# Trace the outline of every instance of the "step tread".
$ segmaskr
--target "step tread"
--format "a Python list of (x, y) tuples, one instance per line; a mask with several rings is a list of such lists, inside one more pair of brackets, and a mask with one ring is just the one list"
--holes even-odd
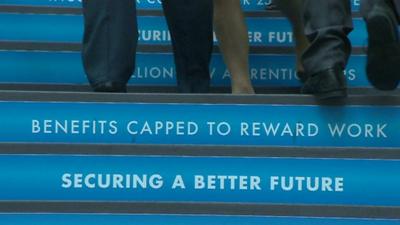
[(60, 92), (48, 91), (6, 91), (0, 91), (0, 101), (40, 101), (73, 102), (113, 102), (120, 103), (124, 102), (139, 103), (183, 103), (206, 104), (246, 104), (250, 105), (259, 104), (299, 105), (319, 105), (322, 103), (329, 105), (368, 105), (383, 106), (387, 105), (400, 106), (400, 95), (396, 93), (387, 93), (383, 92), (379, 95), (352, 95), (344, 100), (334, 100), (325, 102), (321, 102), (309, 95), (289, 94), (276, 94), (242, 95), (220, 94), (189, 94), (167, 93), (125, 93), (121, 94), (115, 93), (72, 92), (58, 91)]
[(117, 202), (27, 202), (22, 201), (15, 202), (0, 201), (0, 212), (5, 213), (74, 213), (127, 214), (143, 214), (202, 215), (230, 215), (253, 216), (277, 216), (320, 217), (349, 218), (400, 219), (400, 207), (353, 206), (334, 206), (312, 205), (281, 205), (239, 204), (209, 203), (159, 203), (147, 202), (139, 203)]
[[(7, 91), (41, 91), (68, 92), (92, 92), (92, 88), (87, 84), (55, 84), (50, 82), (36, 83), (38, 84), (32, 83), (2, 82), (0, 85), (0, 90)], [(177, 86), (152, 85), (143, 85), (131, 83), (128, 87), (128, 93), (178, 93)], [(300, 94), (300, 87), (285, 87), (283, 86), (267, 87), (256, 86), (255, 89), (257, 94)], [(349, 91), (350, 95), (356, 95), (375, 96), (384, 95), (385, 93), (381, 91), (371, 88), (367, 88), (349, 87)], [(209, 93), (222, 94), (230, 94), (232, 89), (228, 86), (212, 86)], [(392, 95), (400, 95), (400, 89), (391, 92)]]
[(0, 143), (0, 155), (4, 154), (21, 155), (29, 154), (40, 155), (56, 154), (65, 155), (96, 155), (113, 156), (117, 155), (136, 156), (179, 156), (208, 157), (272, 157), (295, 158), (318, 158), (349, 159), (354, 158), (361, 159), (400, 159), (400, 149), (394, 148), (376, 148), (368, 147), (362, 148), (358, 147), (323, 147), (268, 147), (246, 146), (223, 146), (201, 145), (160, 145), (112, 144), (57, 144), (7, 143)]

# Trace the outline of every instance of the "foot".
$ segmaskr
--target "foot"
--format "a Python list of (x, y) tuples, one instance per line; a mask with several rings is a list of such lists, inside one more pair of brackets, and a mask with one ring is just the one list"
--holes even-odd
[(319, 100), (323, 100), (335, 98), (343, 98), (347, 97), (347, 90), (346, 79), (343, 70), (338, 67), (320, 72), (309, 77), (305, 83), (302, 89), (302, 94), (312, 94), (316, 96)]
[(369, 35), (368, 48), (367, 67), (366, 69), (369, 82), (376, 88), (382, 90), (394, 90), (398, 86), (400, 79), (400, 47), (397, 26), (397, 20), (394, 11), (383, 1), (376, 5), (366, 19), (368, 33)]
[(93, 89), (96, 92), (103, 92), (120, 93), (125, 93), (127, 92), (127, 88), (126, 84), (124, 84), (117, 82), (113, 82), (110, 81), (106, 82), (100, 83), (94, 86)]
[(232, 94), (255, 94), (255, 91), (251, 82), (249, 75), (241, 76), (239, 76), (235, 75), (237, 76), (232, 76), (231, 86)]

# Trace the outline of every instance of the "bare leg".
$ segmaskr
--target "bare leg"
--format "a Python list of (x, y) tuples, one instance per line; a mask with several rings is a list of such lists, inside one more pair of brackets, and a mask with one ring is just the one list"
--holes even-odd
[(214, 22), (216, 34), (219, 41), (219, 45), (223, 55), (226, 64), (231, 75), (232, 87), (232, 93), (237, 94), (253, 94), (254, 90), (251, 83), (249, 75), (249, 61), (248, 57), (249, 53), (249, 43), (247, 26), (245, 22), (244, 14), (243, 14), (239, 0), (214, 0)]

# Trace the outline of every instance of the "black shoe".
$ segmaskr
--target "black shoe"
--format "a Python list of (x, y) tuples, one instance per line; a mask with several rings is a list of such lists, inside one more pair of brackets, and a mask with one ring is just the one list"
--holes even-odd
[(308, 79), (309, 77), (307, 73), (303, 71), (297, 71), (297, 78), (298, 78), (300, 82), (304, 84)]
[(302, 89), (302, 94), (312, 94), (316, 96), (319, 100), (323, 100), (335, 98), (343, 98), (347, 97), (347, 84), (345, 76), (343, 70), (338, 67), (320, 72), (309, 77)]
[(367, 66), (366, 71), (369, 82), (376, 88), (382, 90), (394, 90), (398, 86), (400, 79), (400, 47), (397, 26), (397, 21), (395, 13), (385, 1), (382, 1), (376, 4), (376, 5), (366, 19), (368, 34), (369, 34), (368, 49)]
[(108, 81), (110, 82), (106, 82), (100, 83), (94, 86), (93, 89), (96, 92), (103, 92), (120, 93), (125, 93), (127, 92), (127, 88), (126, 84), (123, 84), (118, 82), (114, 82)]

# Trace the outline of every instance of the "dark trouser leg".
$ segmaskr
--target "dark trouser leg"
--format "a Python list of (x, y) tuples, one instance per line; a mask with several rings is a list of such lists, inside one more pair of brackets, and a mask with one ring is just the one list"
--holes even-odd
[(124, 88), (133, 73), (135, 65), (135, 58), (138, 34), (137, 31), (136, 8), (135, 1), (129, 0), (83, 0), (83, 9), (85, 24), (85, 32), (83, 42), (83, 47), (82, 54), (84, 67), (90, 83), (94, 89), (103, 84), (109, 82), (116, 83), (120, 88)]
[(398, 21), (400, 21), (400, 0), (392, 0), (396, 14)]
[(400, 8), (400, 0), (361, 0), (361, 10), (360, 8), (361, 13), (364, 18), (367, 18), (369, 13), (371, 13), (374, 9), (374, 7), (378, 4), (385, 4), (390, 7), (393, 12), (397, 18)]
[(351, 45), (347, 35), (352, 29), (352, 22), (350, 4), (349, 0), (305, 0), (304, 14), (305, 32), (310, 42), (310, 46), (305, 52), (302, 57), (305, 70), (309, 75), (309, 77), (303, 86), (302, 93), (309, 94), (313, 94), (319, 99), (342, 98), (347, 96), (346, 80), (343, 71), (347, 64), (351, 51)]
[(395, 6), (391, 0), (363, 0), (362, 3), (361, 11), (366, 22), (369, 37), (368, 38), (368, 49), (367, 66), (366, 70), (368, 79), (372, 85), (378, 89), (385, 90), (393, 90), (398, 86), (400, 79), (400, 65), (399, 67), (400, 59), (400, 48), (398, 32), (398, 23), (395, 11)]
[(382, 0), (362, 0), (361, 3), (360, 11), (364, 18), (370, 13), (368, 12), (371, 12), (373, 6), (380, 1), (384, 1)]
[(305, 32), (312, 45), (308, 48), (303, 56), (303, 62), (307, 73), (314, 74), (331, 68), (338, 67), (345, 68), (351, 52), (351, 45), (347, 35), (352, 29), (352, 23), (350, 3), (349, 0), (305, 0), (305, 13), (304, 17), (305, 27)]
[(213, 4), (212, 0), (164, 0), (163, 5), (164, 11), (166, 15), (169, 28), (171, 32), (177, 75), (178, 88), (181, 93), (209, 93), (210, 79), (209, 63), (211, 58), (213, 42), (212, 26), (213, 22)]

